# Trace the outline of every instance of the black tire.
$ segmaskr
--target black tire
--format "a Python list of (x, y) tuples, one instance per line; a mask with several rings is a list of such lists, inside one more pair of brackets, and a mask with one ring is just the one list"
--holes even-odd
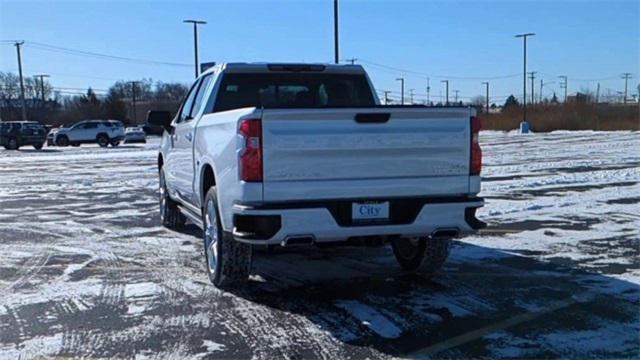
[(110, 143), (112, 147), (116, 147), (121, 143), (118, 141), (113, 141), (111, 142)]
[(186, 217), (181, 213), (177, 206), (177, 203), (173, 201), (170, 197), (166, 186), (163, 167), (159, 172), (159, 193), (160, 215), (162, 225), (170, 229), (179, 229), (183, 227), (186, 221)]
[(230, 233), (223, 231), (220, 220), (215, 187), (211, 187), (207, 193), (204, 204), (202, 217), (204, 226), (203, 235), (205, 255), (206, 270), (210, 280), (216, 287), (221, 288), (229, 287), (243, 283), (248, 279), (251, 268), (252, 260), (252, 246), (235, 240)]
[(414, 272), (418, 272), (425, 275), (433, 275), (443, 266), (450, 252), (451, 242), (451, 238), (438, 238), (422, 237), (420, 238), (400, 238), (392, 240), (391, 245), (396, 259), (403, 270)]
[(12, 137), (10, 138), (9, 138), (5, 146), (6, 149), (9, 150), (18, 150), (19, 148), (18, 142), (16, 138)]
[(98, 134), (96, 138), (96, 140), (99, 146), (102, 147), (106, 147), (108, 146), (110, 141), (108, 136), (104, 134)]
[(37, 144), (33, 144), (33, 147), (37, 150), (41, 150), (43, 148), (43, 144), (39, 143)]
[(65, 147), (69, 145), (69, 140), (67, 136), (63, 135), (59, 136), (58, 136), (56, 140), (56, 145), (58, 146)]

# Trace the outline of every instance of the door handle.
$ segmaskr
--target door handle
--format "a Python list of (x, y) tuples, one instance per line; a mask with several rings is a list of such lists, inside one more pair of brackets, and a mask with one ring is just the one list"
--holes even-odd
[(185, 137), (188, 141), (192, 141), (192, 133), (187, 133), (185, 136)]

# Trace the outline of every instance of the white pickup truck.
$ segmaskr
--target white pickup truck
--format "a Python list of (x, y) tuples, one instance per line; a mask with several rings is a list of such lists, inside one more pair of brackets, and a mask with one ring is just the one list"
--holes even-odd
[(475, 231), (485, 225), (475, 217), (475, 211), (485, 203), (476, 195), (480, 190), (481, 151), (478, 143), (479, 121), (470, 107), (381, 106), (370, 80), (362, 67), (354, 65), (266, 64), (229, 63), (215, 66), (202, 74), (194, 83), (176, 115), (160, 111), (149, 111), (147, 123), (165, 128), (158, 158), (161, 220), (164, 226), (175, 229), (184, 225), (187, 219), (203, 229), (204, 250), (209, 278), (219, 288), (247, 279), (251, 268), (252, 246), (266, 245), (390, 244), (402, 269), (432, 273), (440, 268), (448, 255), (451, 238)]

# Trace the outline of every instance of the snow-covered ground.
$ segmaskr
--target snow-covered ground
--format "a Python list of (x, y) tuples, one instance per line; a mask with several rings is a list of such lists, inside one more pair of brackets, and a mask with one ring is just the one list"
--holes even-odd
[(177, 358), (210, 356), (216, 358), (295, 358), (480, 357), (639, 357), (640, 348), (640, 134), (628, 132), (561, 132), (527, 135), (484, 132), (480, 135), (484, 153), (483, 194), (488, 203), (478, 216), (490, 224), (484, 233), (458, 241), (443, 272), (433, 280), (400, 272), (388, 248), (353, 248), (280, 250), (273, 253), (258, 252), (251, 282), (245, 289), (222, 293), (209, 284), (205, 275), (199, 231), (192, 227), (178, 234), (158, 226), (156, 155), (157, 139), (144, 146), (60, 148), (14, 152), (0, 150), (0, 358), (31, 358), (35, 356)]

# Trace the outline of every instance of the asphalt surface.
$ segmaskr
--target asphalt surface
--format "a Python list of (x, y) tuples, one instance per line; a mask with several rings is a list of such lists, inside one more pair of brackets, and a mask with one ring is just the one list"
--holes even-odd
[(449, 261), (441, 273), (432, 279), (400, 272), (389, 248), (299, 248), (256, 252), (252, 280), (243, 288), (226, 292), (215, 289), (206, 279), (200, 230), (192, 226), (178, 233), (159, 227), (155, 139), (146, 145), (103, 149), (92, 146), (11, 152), (0, 150), (0, 358), (68, 357), (169, 358), (369, 358), (412, 357), (461, 358), (530, 357), (594, 357), (637, 358), (640, 354), (640, 241), (637, 230), (640, 224), (640, 157), (638, 133), (563, 133), (528, 136), (488, 133), (482, 135), (485, 162), (483, 192), (488, 204), (478, 215), (490, 224), (486, 232), (456, 241)]

